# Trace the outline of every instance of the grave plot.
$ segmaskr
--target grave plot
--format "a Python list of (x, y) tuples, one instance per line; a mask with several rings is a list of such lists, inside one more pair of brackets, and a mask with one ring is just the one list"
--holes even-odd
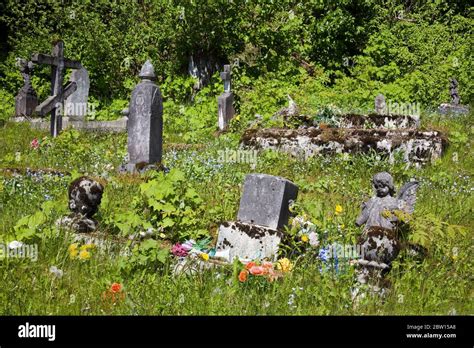
[(419, 120), (415, 117), (404, 115), (381, 115), (377, 114), (363, 115), (348, 114), (337, 118), (338, 127), (332, 127), (322, 124), (316, 126), (304, 121), (302, 126), (296, 129), (280, 128), (256, 129), (248, 129), (241, 137), (241, 147), (259, 149), (271, 149), (285, 152), (300, 158), (307, 158), (317, 155), (340, 153), (366, 153), (372, 150), (387, 155), (392, 161), (396, 153), (401, 153), (405, 162), (417, 164), (424, 164), (440, 157), (447, 145), (447, 137), (438, 130), (422, 130), (418, 128)]

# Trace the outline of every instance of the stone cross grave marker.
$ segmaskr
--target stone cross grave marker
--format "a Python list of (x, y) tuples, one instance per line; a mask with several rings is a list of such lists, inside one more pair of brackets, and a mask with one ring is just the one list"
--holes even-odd
[(227, 128), (230, 121), (235, 115), (235, 111), (233, 105), (234, 98), (233, 93), (231, 90), (231, 65), (224, 65), (224, 71), (220, 73), (221, 78), (224, 83), (224, 93), (218, 97), (218, 124), (219, 130), (223, 131)]
[(77, 87), (76, 91), (73, 93), (66, 99), (65, 104), (64, 114), (71, 119), (84, 120), (88, 110), (88, 98), (90, 83), (88, 71), (83, 67), (73, 71), (70, 78), (70, 82), (75, 82)]
[(63, 86), (64, 74), (65, 68), (78, 69), (82, 67), (80, 62), (64, 58), (64, 45), (63, 41), (59, 41), (53, 46), (52, 55), (48, 55), (36, 53), (32, 55), (32, 62), (38, 64), (44, 64), (51, 65), (52, 70), (51, 87), (51, 96), (46, 99), (46, 100), (36, 107), (36, 112), (42, 116), (46, 115), (47, 113), (51, 112), (51, 136), (56, 137), (62, 129), (62, 112), (64, 104), (64, 100), (76, 90), (76, 82), (70, 82), (67, 86)]
[(38, 103), (37, 95), (31, 84), (31, 76), (34, 66), (33, 62), (23, 59), (19, 59), (18, 62), (22, 76), (24, 80), (24, 86), (20, 90), (15, 99), (15, 117), (27, 116), (31, 116), (33, 113)]
[(127, 127), (128, 133), (128, 146), (129, 162), (125, 167), (130, 173), (148, 165), (155, 165), (161, 163), (162, 154), (163, 108), (162, 96), (159, 87), (153, 82), (156, 78), (153, 66), (150, 61), (146, 61), (141, 70), (139, 76), (142, 80), (135, 88), (132, 93), (129, 109), (126, 113), (129, 119)]

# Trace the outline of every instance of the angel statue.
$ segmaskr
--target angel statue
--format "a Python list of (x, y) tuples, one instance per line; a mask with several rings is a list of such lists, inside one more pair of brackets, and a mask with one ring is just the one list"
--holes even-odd
[(365, 224), (365, 231), (373, 227), (381, 227), (393, 231), (399, 222), (401, 217), (404, 215), (413, 213), (416, 199), (416, 191), (419, 185), (419, 181), (411, 181), (405, 184), (400, 190), (396, 198), (392, 196), (395, 194), (395, 189), (392, 176), (386, 172), (382, 172), (375, 174), (372, 180), (376, 195), (366, 202), (362, 203), (362, 211), (356, 222), (357, 227)]
[(395, 198), (395, 188), (392, 176), (386, 172), (381, 172), (374, 175), (372, 181), (375, 192), (375, 196), (362, 204), (362, 211), (356, 222), (357, 227), (365, 224), (363, 233), (359, 240), (362, 255), (358, 263), (361, 267), (358, 273), (358, 280), (362, 283), (366, 283), (370, 277), (381, 279), (383, 275), (389, 271), (391, 262), (396, 258), (400, 250), (401, 245), (396, 228), (400, 222), (405, 222), (407, 215), (413, 214), (416, 197), (416, 192), (419, 185), (419, 181), (411, 181), (402, 186)]

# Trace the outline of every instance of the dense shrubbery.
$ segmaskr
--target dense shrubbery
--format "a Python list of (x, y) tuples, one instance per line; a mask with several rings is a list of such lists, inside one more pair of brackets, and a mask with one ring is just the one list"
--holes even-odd
[[(141, 65), (149, 57), (154, 63), (164, 95), (177, 101), (188, 99), (193, 86), (184, 78), (190, 58), (202, 69), (206, 66), (213, 72), (224, 63), (238, 60), (242, 73), (235, 78), (264, 76), (269, 72), (276, 72), (277, 76), (294, 76), (303, 68), (313, 77), (319, 78), (319, 66), (326, 70), (325, 84), (335, 84), (335, 94), (348, 94), (359, 103), (366, 105), (379, 90), (399, 102), (414, 101), (428, 105), (448, 100), (448, 76), (456, 76), (460, 83), (462, 102), (467, 103), (472, 99), (472, 79), (469, 74), (473, 69), (470, 9), (466, 0), (453, 3), (447, 1), (405, 2), (400, 5), (397, 1), (383, 2), (374, 0), (342, 1), (314, 1), (306, 2), (290, 0), (271, 2), (262, 0), (246, 1), (213, 0), (205, 3), (199, 2), (158, 0), (142, 2), (31, 1), (21, 3), (11, 0), (3, 4), (1, 19), (8, 34), (8, 42), (2, 42), (4, 50), (0, 64), (0, 81), (7, 92), (13, 96), (21, 85), (21, 77), (14, 63), (16, 57), (29, 57), (34, 51), (50, 52), (52, 40), (60, 38), (65, 41), (67, 56), (81, 61), (89, 70), (92, 83), (91, 95), (107, 105), (113, 99), (128, 99)], [(44, 66), (38, 68), (33, 84), (40, 96), (44, 97), (49, 91), (49, 69)], [(245, 92), (246, 82), (236, 83), (238, 94)]]

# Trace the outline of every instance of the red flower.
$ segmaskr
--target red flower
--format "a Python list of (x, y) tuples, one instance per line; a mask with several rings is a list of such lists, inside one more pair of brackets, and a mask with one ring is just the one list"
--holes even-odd
[(122, 289), (122, 285), (119, 283), (113, 283), (111, 286), (110, 291), (113, 293), (117, 293), (121, 291)]

